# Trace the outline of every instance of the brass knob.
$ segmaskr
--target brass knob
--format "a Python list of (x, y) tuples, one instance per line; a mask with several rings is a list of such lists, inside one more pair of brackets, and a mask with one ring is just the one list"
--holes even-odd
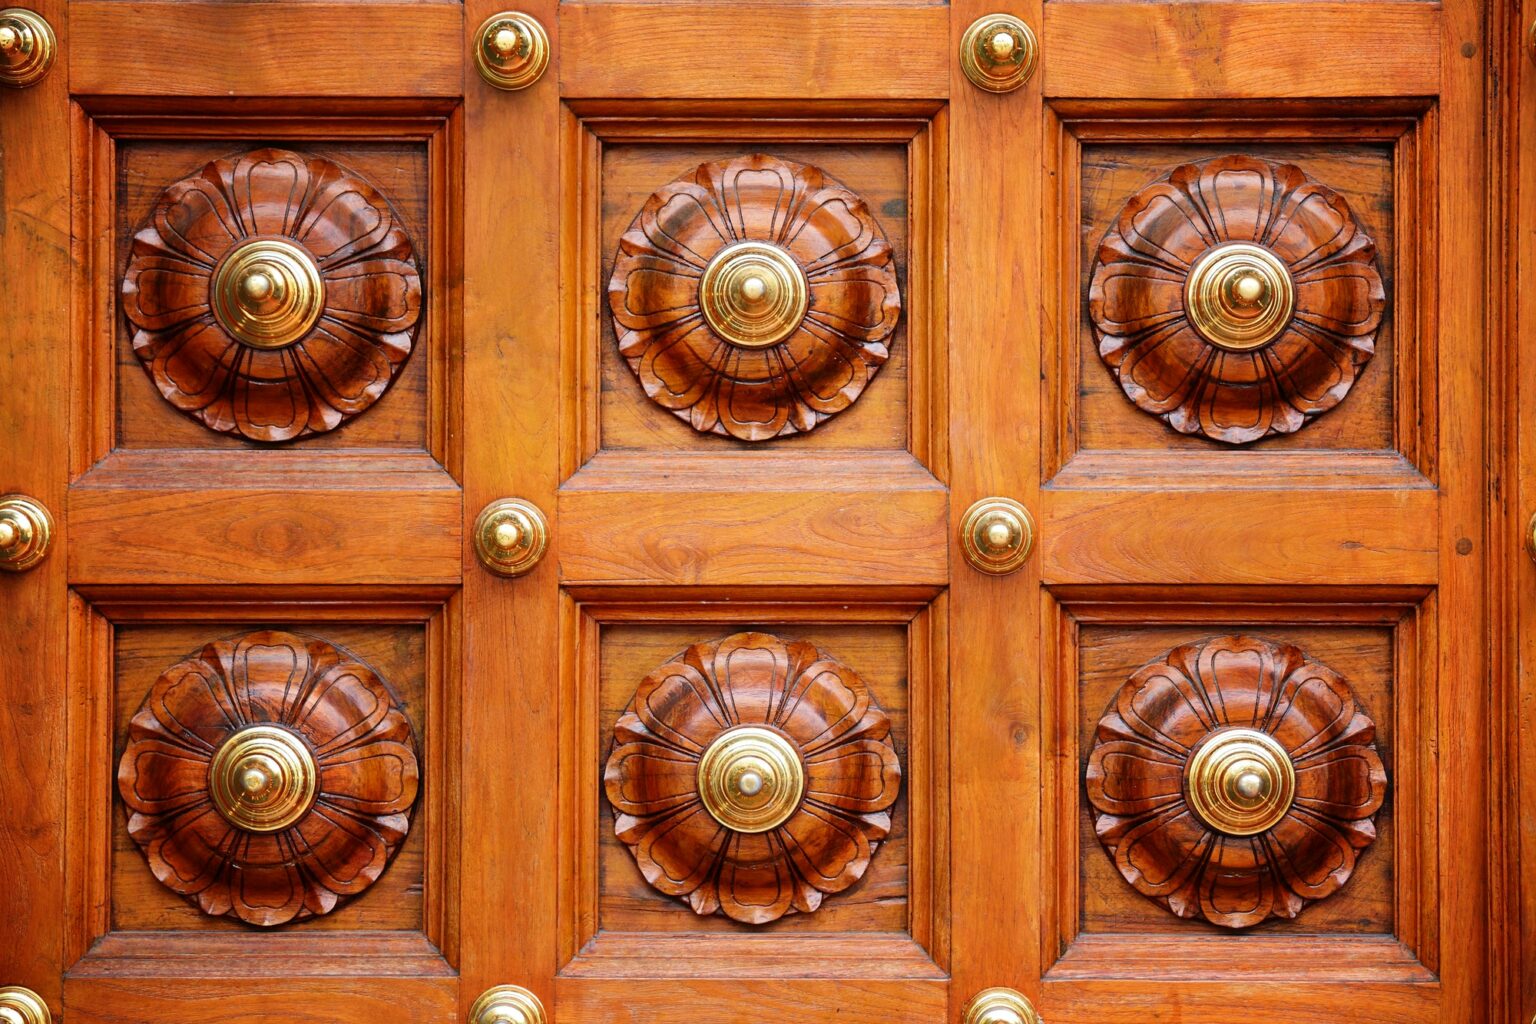
[(477, 517), (473, 533), (477, 555), (489, 571), (506, 576), (520, 576), (532, 570), (544, 556), (549, 542), (549, 526), (544, 514), (532, 503), (521, 499), (510, 498), (496, 501), (486, 506)]
[(21, 8), (8, 8), (0, 11), (0, 86), (22, 88), (32, 85), (46, 75), (54, 62), (57, 47), (56, 38), (50, 24), (40, 14)]
[(960, 538), (965, 558), (973, 568), (989, 574), (1002, 575), (1014, 572), (1024, 564), (1032, 550), (1035, 534), (1035, 526), (1032, 516), (1020, 503), (1004, 497), (988, 497), (973, 503), (963, 516), (960, 528)]
[(1028, 999), (1017, 991), (1004, 987), (996, 987), (982, 990), (968, 1002), (963, 1012), (962, 1024), (1042, 1024), (1041, 1019)]
[(52, 536), (52, 519), (46, 508), (34, 499), (20, 494), (0, 495), (0, 569), (17, 572), (32, 568), (46, 556)]
[(51, 1015), (46, 1003), (36, 992), (21, 986), (0, 987), (0, 1021), (4, 1024), (51, 1024)]
[(800, 326), (808, 310), (809, 294), (807, 278), (797, 261), (779, 246), (759, 241), (740, 241), (722, 248), (707, 264), (699, 281), (699, 307), (708, 326), (718, 337), (734, 346), (750, 349), (769, 348), (784, 340)]
[(315, 758), (307, 745), (297, 734), (277, 725), (252, 725), (233, 733), (214, 753), (208, 772), (209, 795), (215, 807), (234, 826), (247, 832), (264, 833), (279, 832), (291, 826), (307, 815), (317, 793), (319, 771)]
[(210, 289), (210, 305), (215, 318), (228, 334), (247, 345), (267, 350), (283, 348), (302, 340), (316, 324), (325, 308), (325, 292), (318, 265), (309, 253), (289, 241), (274, 239), (256, 239), (239, 244), (225, 256), (214, 271)]
[(1244, 242), (1233, 242), (1214, 247), (1198, 258), (1185, 281), (1184, 308), (1190, 322), (1209, 342), (1228, 351), (1243, 352), (1257, 350), (1275, 340), (1287, 327), (1295, 314), (1295, 288), (1286, 264), (1268, 248)]
[(697, 783), (700, 799), (708, 813), (726, 828), (743, 833), (767, 832), (784, 823), (800, 805), (806, 786), (805, 770), (796, 746), (776, 730), (763, 726), (745, 725), (725, 730), (706, 747), (697, 766)]
[(1250, 836), (1266, 831), (1283, 819), (1292, 806), (1295, 790), (1295, 768), (1286, 750), (1268, 734), (1251, 728), (1234, 728), (1212, 734), (1192, 753), (1184, 769), (1184, 786), (1190, 807), (1201, 820), (1214, 829), (1230, 836)]
[(968, 27), (961, 40), (960, 51), (961, 68), (971, 83), (984, 90), (999, 93), (1012, 91), (1022, 86), (1034, 72), (1038, 59), (1038, 41), (1032, 29), (1021, 19), (1009, 14), (991, 14), (979, 18)]
[[(1536, 560), (1536, 514), (1533, 515), (1527, 526), (1526, 539), (1526, 544), (1527, 552), (1533, 560)], [(1533, 1019), (1532, 1024), (1536, 1024), (1536, 1019)]]
[(510, 11), (493, 15), (479, 27), (474, 46), (474, 59), (481, 77), (493, 87), (510, 91), (524, 89), (536, 82), (547, 68), (550, 52), (549, 39), (541, 24), (532, 16), (518, 11)]
[(500, 985), (486, 990), (472, 1005), (468, 1018), (469, 1024), (545, 1024), (546, 1016), (542, 1003), (531, 991), (516, 985)]

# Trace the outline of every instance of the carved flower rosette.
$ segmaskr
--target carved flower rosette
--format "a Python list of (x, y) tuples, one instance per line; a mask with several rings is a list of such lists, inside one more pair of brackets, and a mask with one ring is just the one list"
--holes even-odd
[(618, 723), (603, 779), (619, 839), (629, 846), (646, 881), (663, 893), (684, 899), (697, 915), (721, 914), (748, 924), (765, 924), (790, 913), (816, 911), (826, 895), (845, 891), (862, 877), (891, 826), (890, 809), (897, 799), (902, 773), (886, 716), (876, 705), (858, 674), (807, 644), (751, 631), (692, 646), (645, 677)]
[(413, 728), (385, 682), (374, 671), (344, 651), (318, 638), (261, 630), (210, 643), (200, 651), (163, 672), (131, 721), (117, 782), (128, 813), (128, 829), (158, 880), (211, 915), (227, 915), (253, 925), (273, 926), (331, 912), (343, 898), (361, 893), (378, 879), (408, 833), (420, 780)]
[(1178, 167), (1129, 199), (1098, 247), (1089, 290), (1089, 309), (1101, 358), (1133, 403), (1181, 432), (1235, 445), (1295, 431), (1343, 400), (1373, 354), (1386, 298), (1376, 263), (1376, 247), (1339, 193), (1311, 179), (1297, 166), (1235, 155)]
[(1100, 721), (1085, 775), (1097, 834), (1119, 871), (1136, 889), (1182, 918), (1200, 918), (1228, 928), (1246, 928), (1272, 917), (1293, 918), (1308, 904), (1337, 892), (1351, 876), (1361, 852), (1376, 839), (1374, 817), (1385, 797), (1387, 776), (1374, 742), (1375, 723), (1359, 709), (1347, 681), (1292, 645), (1241, 636), (1222, 636), (1178, 647), (1134, 672)]
[(854, 403), (886, 360), (901, 308), (895, 257), (866, 202), (815, 167), (760, 154), (702, 165), (652, 194), (621, 239), (607, 292), (618, 346), (649, 398), (700, 431), (754, 442), (809, 431)]
[(145, 226), (134, 235), (121, 290), (122, 306), (133, 330), (132, 349), (165, 400), (211, 429), (255, 441), (280, 442), (331, 431), (380, 400), (412, 353), (423, 296), (412, 242), (385, 198), (363, 179), (329, 160), (271, 148), (215, 161), (163, 190)]

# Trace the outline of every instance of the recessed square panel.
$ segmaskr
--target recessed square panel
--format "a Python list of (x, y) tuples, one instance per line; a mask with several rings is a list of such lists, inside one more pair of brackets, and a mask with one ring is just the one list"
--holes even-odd
[[(911, 782), (907, 627), (894, 624), (725, 624), (701, 620), (684, 624), (612, 624), (602, 627), (599, 667), (598, 750), (600, 759), (594, 777), (600, 780), (613, 748), (614, 728), (644, 678), (695, 644), (712, 642), (744, 632), (758, 631), (789, 642), (803, 642), (854, 671), (889, 720), (889, 736), (903, 771), (899, 795), (889, 809), (890, 833), (881, 839), (862, 877), (845, 890), (825, 895), (814, 912), (788, 912), (763, 925), (743, 923), (720, 913), (697, 914), (685, 900), (659, 891), (645, 879), (630, 848), (615, 835), (613, 806), (606, 798), (599, 801), (598, 850), (598, 924), (603, 932), (882, 932), (907, 933), (910, 914), (909, 870), (912, 863), (909, 789)], [(745, 692), (738, 699), (745, 708)]]
[[(419, 450), (429, 447), (430, 304), (441, 301), (428, 276), (433, 244), (429, 144), (419, 139), (396, 141), (130, 138), (117, 140), (112, 220), (112, 271), (96, 284), (116, 297), (131, 266), (134, 234), (149, 224), (167, 189), (200, 176), (209, 163), (271, 148), (326, 162), (304, 181), (262, 186), (262, 214), (243, 185), (222, 196), (218, 187), (197, 185), (209, 198), (186, 201), (158, 228), (176, 245), (207, 258), (208, 270), (172, 258), (176, 273), (141, 278), (142, 303), (113, 302), (114, 446), (125, 448), (230, 449), (268, 444), (267, 432), (301, 448), (371, 448)], [(229, 342), (217, 367), (208, 359), (167, 355), (162, 376), (153, 379), (132, 346), (137, 329), (180, 321), (183, 313), (152, 317), (161, 305), (211, 312), (218, 324), (265, 324), (278, 333), (246, 343)], [(271, 281), (273, 287), (246, 295), (238, 290), (245, 277), (229, 249), (228, 224), (245, 239), (279, 240), (327, 219), (335, 228), (309, 234), (311, 248), (333, 250), (287, 261), (251, 263), (253, 287)], [(310, 334), (296, 344), (281, 344), (304, 323), (283, 335), (286, 302), (311, 292), (323, 303)], [(198, 418), (200, 409), (217, 409), (226, 389), (237, 406), (229, 415), (207, 416), (223, 425), (215, 429)], [(200, 341), (181, 342), (170, 325), (158, 348), (190, 352)], [(308, 423), (297, 439), (286, 439), (283, 423)], [(313, 282), (302, 271), (316, 258), (321, 269)], [(233, 391), (244, 367), (254, 383)], [(217, 326), (207, 336), (224, 341), (229, 331)], [(153, 248), (138, 260), (167, 261)], [(268, 163), (257, 175), (288, 173)], [(228, 366), (235, 370), (224, 389), (218, 383)], [(284, 203), (272, 199), (285, 188), (292, 193)], [(276, 205), (287, 210), (280, 225)]]
[[(427, 632), (419, 625), (319, 623), (283, 625), (282, 632), (321, 640), (368, 667), (392, 691), (413, 732), (422, 794), (427, 784)], [(127, 623), (115, 627), (114, 659), (113, 778), (128, 741), (128, 726), (161, 675), (187, 658), (197, 658), (207, 644), (263, 628), (249, 623), (199, 623), (189, 624)], [(418, 794), (407, 834), (376, 880), (330, 912), (282, 923), (282, 930), (363, 930), (418, 931), (424, 930), (424, 879), (428, 829), (425, 798)], [(227, 930), (249, 927), (229, 916), (209, 916), (190, 900), (158, 881), (126, 825), (127, 811), (112, 782), (111, 927), (114, 931)]]

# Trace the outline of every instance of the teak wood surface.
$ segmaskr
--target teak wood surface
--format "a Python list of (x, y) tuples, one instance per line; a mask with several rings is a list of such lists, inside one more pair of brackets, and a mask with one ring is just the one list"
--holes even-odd
[[(1522, 546), (1536, 491), (1532, 305), (1522, 288), (1536, 239), (1536, 70), (1526, 44), (1536, 0), (1025, 0), (1005, 6), (1040, 36), (1039, 70), (1015, 93), (973, 87), (957, 59), (962, 34), (992, 1), (524, 2), (551, 39), (548, 72), (522, 92), (493, 90), (475, 71), (476, 30), (499, 2), (26, 0), (58, 33), (59, 60), (41, 83), (0, 96), (0, 489), (39, 498), (56, 518), (51, 554), (28, 573), (0, 573), (0, 984), (32, 987), (64, 1024), (459, 1022), (489, 986), (524, 985), (557, 1023), (959, 1024), (969, 998), (992, 985), (1018, 989), (1051, 1024), (1526, 1023), (1536, 1012), (1536, 676), (1536, 573)], [(331, 909), (265, 929), (207, 913), (160, 883), (135, 843), (115, 779), (136, 710), (164, 672), (215, 640), (271, 629), (350, 650), (390, 682), (414, 730), (419, 790), (398, 856)], [(387, 199), (420, 278), (410, 356), (354, 414), (288, 441), (207, 429), (139, 364), (123, 287), (134, 243), (166, 189), (209, 165), (269, 149), (340, 167)], [(1347, 682), (1381, 765), (1360, 773), (1375, 837), (1289, 916), (1179, 917), (1128, 879), (1096, 834), (1096, 730), (1130, 678), (1167, 652), (1232, 636), (1301, 651)], [(884, 364), (836, 414), (783, 437), (711, 436), (653, 402), (623, 354), (607, 296), (622, 235), (651, 196), (702, 167), (757, 155), (814, 169), (858, 198), (884, 240), (901, 303)], [(617, 726), (648, 673), (736, 634), (768, 635), (848, 666), (883, 713), (901, 784), (876, 849), (827, 889), (799, 886), (797, 913), (700, 916), (626, 846), (603, 781)], [(1381, 318), (1347, 393), (1290, 432), (1238, 441), (1177, 432), (1125, 392), (1097, 348), (1095, 255), (1124, 208), (1184, 165), (1295, 167), (1341, 201), (1373, 244), (1381, 294), (1312, 291), (1306, 313)], [(989, 495), (1019, 500), (1035, 517), (1036, 550), (1011, 576), (972, 570), (957, 533), (968, 506)], [(549, 552), (526, 576), (495, 576), (475, 556), (476, 515), (505, 496), (531, 500), (550, 521)], [(1185, 268), (1165, 260), (1135, 299), (1141, 315), (1173, 309)], [(1222, 238), (1237, 237), (1264, 199), (1238, 181)], [(202, 284), (166, 289), (195, 304)]]

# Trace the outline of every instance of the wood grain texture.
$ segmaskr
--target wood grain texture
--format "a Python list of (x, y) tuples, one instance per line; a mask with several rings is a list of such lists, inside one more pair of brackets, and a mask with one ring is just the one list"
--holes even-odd
[[(746, 7), (715, 2), (690, 4), (686, 11), (665, 3), (578, 3), (561, 5), (560, 24), (573, 52), (603, 54), (603, 60), (566, 61), (559, 67), (561, 95), (580, 98), (650, 96), (674, 98), (936, 98), (948, 95), (950, 52), (943, 44), (949, 21), (942, 6), (869, 4), (844, 9), (791, 3), (763, 3)], [(902, 56), (899, 74), (886, 62), (871, 59), (867, 41), (872, 38)], [(729, 46), (733, 55), (728, 74), (716, 58), (719, 45)], [(753, 45), (736, 45), (750, 38)]]
[(946, 984), (940, 980), (810, 980), (795, 978), (741, 981), (713, 978), (668, 983), (672, 997), (636, 1003), (634, 980), (563, 979), (555, 985), (559, 1004), (578, 1020), (598, 1020), (620, 1024), (689, 1024), (702, 1018), (713, 1024), (759, 1024), (767, 1018), (787, 1024), (824, 1024), (832, 1006), (839, 1024), (932, 1024), (946, 1014)]
[(1263, 489), (1214, 491), (1193, 488), (1166, 492), (1069, 490), (1047, 491), (1039, 508), (1042, 574), (1050, 583), (1310, 583), (1325, 579), (1334, 584), (1411, 584), (1432, 582), (1437, 576), (1435, 539), (1425, 529), (1437, 519), (1437, 494), (1427, 489), (1347, 491)]
[[(1347, 681), (1294, 646), (1253, 637), (1226, 635), (1182, 645), (1143, 665), (1125, 684), (1099, 722), (1084, 774), (1097, 834), (1127, 882), (1180, 917), (1199, 917), (1228, 928), (1249, 928), (1271, 917), (1294, 918), (1308, 903), (1331, 896), (1347, 883), (1361, 855), (1377, 838), (1373, 817), (1385, 798), (1387, 775), (1375, 745), (1376, 724), (1359, 709)], [(1277, 821), (1254, 836), (1227, 835), (1201, 818), (1192, 797), (1191, 766), (1202, 747), (1233, 729), (1250, 729), (1268, 736), (1284, 750), (1295, 772), (1295, 794)]]
[(455, 1008), (456, 979), (449, 977), (401, 978), (360, 974), (336, 978), (304, 977), (302, 960), (290, 960), (260, 977), (227, 977), (204, 980), (181, 978), (170, 984), (164, 977), (74, 977), (67, 985), (64, 1005), (70, 1021), (88, 1024), (142, 1024), (146, 1019), (167, 1024), (203, 1024), (215, 1020), (237, 1024), (264, 1024), (275, 1017), (298, 1024), (365, 1024), (395, 1015), (424, 1024), (452, 1024), (463, 1019)]
[[(327, 159), (267, 148), (212, 162), (193, 175), (164, 187), (145, 225), (135, 233), (120, 292), (125, 313), (135, 330), (132, 348), (165, 400), (213, 430), (263, 442), (287, 441), (333, 430), (379, 401), (413, 351), (424, 298), (413, 243), (387, 199), (366, 180)], [(221, 268), (243, 245), (274, 240), (296, 248), (318, 275), (319, 310), (316, 323), (292, 343), (280, 348), (257, 347), (231, 333), (218, 288)]]
[[(1432, 95), (1439, 89), (1441, 18), (1436, 6), (1414, 2), (1371, 2), (1369, 18), (1362, 18), (1360, 5), (1343, 0), (1293, 2), (1272, 4), (1226, 3), (1109, 3), (1045, 5), (1042, 72), (1046, 97), (1177, 98)], [(1370, 61), (1340, 59), (1340, 54), (1373, 54)]]
[[(360, 894), (379, 878), (408, 834), (420, 781), (414, 729), (386, 682), (349, 653), (315, 637), (265, 629), (215, 641), (162, 672), (130, 723), (117, 774), (118, 789), (129, 812), (128, 833), (140, 845), (156, 878), (212, 915), (229, 915), (251, 924), (269, 927), (332, 912), (340, 900)], [(276, 727), (300, 739), (314, 763), (317, 791), (296, 822), (280, 831), (252, 833), (226, 817), (212, 799), (213, 765), (226, 741), (252, 726)]]
[[(754, 441), (807, 432), (853, 404), (886, 360), (901, 308), (893, 251), (868, 203), (818, 168), (761, 153), (698, 166), (650, 195), (621, 239), (607, 291), (619, 348), (650, 399), (700, 431)], [(787, 255), (797, 267), (809, 296), (805, 314), (789, 336), (769, 346), (740, 347), (715, 334), (703, 309), (703, 282), (720, 251), (742, 242), (762, 242)]]
[[(376, 97), (449, 97), (461, 95), (464, 82), (461, 6), (447, 3), (305, 3), (284, 8), (281, 15), (261, 0), (211, 3), (170, 0), (93, 0), (70, 8), (76, 29), (73, 45), (61, 51), (74, 94), (157, 96)], [(386, 53), (400, 59), (380, 59)]]
[[(36, 686), (35, 679), (68, 679), (69, 608), (66, 578), (69, 527), (64, 515), (69, 452), (69, 409), (75, 399), (66, 370), (72, 329), (70, 283), (72, 265), (70, 115), (67, 77), (58, 63), (40, 82), (24, 90), (6, 90), (0, 124), (0, 307), (0, 425), (12, 441), (0, 446), (0, 488), (26, 493), (52, 510), (56, 527), (52, 554), (30, 571), (0, 579), (0, 600), (12, 625), (0, 650), (0, 856), (7, 865), (0, 903), (7, 939), (0, 947), (0, 977), (38, 992), (58, 1013), (61, 965), (80, 953), (76, 933), (78, 902), (66, 891), (68, 839), (66, 809), (72, 788), (62, 770), (70, 708), (63, 686)], [(72, 38), (68, 4), (46, 0), (26, 6), (49, 20), (65, 54)]]
[[(890, 734), (892, 725), (856, 672), (810, 644), (747, 631), (693, 646), (645, 676), (616, 726), (603, 780), (619, 838), (629, 847), (647, 880), (667, 894), (685, 899), (697, 915), (719, 913), (748, 924), (767, 924), (790, 912), (815, 913), (826, 896), (842, 893), (860, 880), (892, 827), (890, 809), (899, 794), (902, 771)], [(804, 771), (804, 794), (786, 819), (767, 831), (739, 832), (716, 821), (701, 798), (700, 764), (725, 733), (742, 726), (767, 728), (790, 744)]]
[[(1239, 154), (1180, 166), (1129, 198), (1098, 247), (1089, 287), (1089, 312), (1097, 330), (1099, 353), (1132, 403), (1178, 430), (1236, 445), (1296, 430), (1343, 401), (1372, 355), (1387, 300), (1376, 265), (1376, 245), (1355, 219), (1345, 198), (1291, 164), (1277, 164)], [(1294, 305), (1278, 335), (1252, 351), (1227, 351), (1207, 338), (1189, 308), (1189, 282), (1203, 258), (1231, 242), (1255, 245), (1283, 264), (1294, 291)]]

